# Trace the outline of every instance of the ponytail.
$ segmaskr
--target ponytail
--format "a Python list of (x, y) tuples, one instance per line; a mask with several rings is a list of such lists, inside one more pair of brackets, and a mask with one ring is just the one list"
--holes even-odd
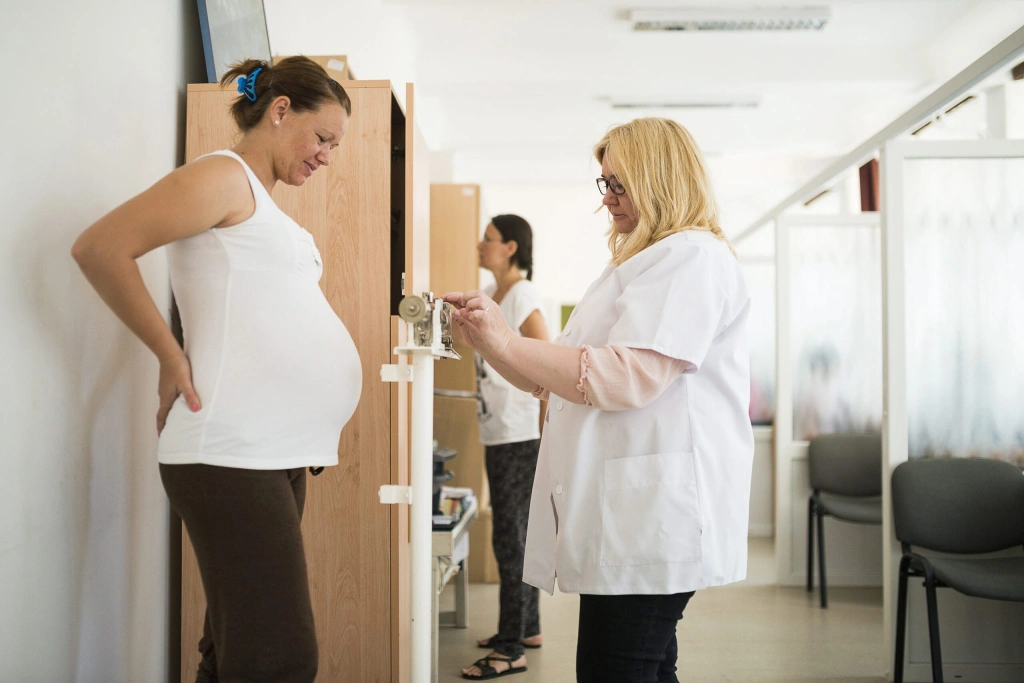
[(253, 129), (260, 123), (273, 100), (280, 96), (288, 96), (291, 108), (298, 112), (317, 110), (326, 103), (334, 102), (340, 105), (351, 115), (351, 101), (341, 84), (331, 78), (319, 64), (305, 57), (295, 56), (282, 59), (276, 66), (262, 60), (249, 59), (233, 64), (221, 79), (221, 85), (226, 86), (238, 79), (240, 95), (231, 106), (231, 113), (240, 130), (244, 133)]

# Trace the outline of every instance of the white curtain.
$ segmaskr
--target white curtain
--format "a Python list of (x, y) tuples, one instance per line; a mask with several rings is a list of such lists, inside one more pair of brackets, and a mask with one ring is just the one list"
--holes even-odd
[(791, 358), (793, 373), (793, 434), (795, 440), (807, 440), (817, 435), (838, 432), (880, 430), (882, 406), (881, 323), (881, 241), (879, 227), (859, 225), (837, 226), (790, 226), (791, 300)]
[(1024, 159), (907, 160), (905, 170), (907, 390), (910, 457), (994, 457), (1024, 465), (1024, 201)]

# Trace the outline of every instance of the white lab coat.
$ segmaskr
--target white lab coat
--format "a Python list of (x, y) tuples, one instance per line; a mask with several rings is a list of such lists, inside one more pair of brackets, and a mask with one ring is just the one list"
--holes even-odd
[(615, 345), (651, 350), (690, 363), (690, 369), (649, 406), (620, 412), (603, 411), (551, 396), (532, 496), (523, 581), (552, 593), (556, 578), (561, 592), (592, 594), (673, 594), (742, 580), (746, 573), (748, 511), (754, 438), (748, 416), (749, 372), (746, 330), (750, 302), (738, 264), (726, 244), (705, 231), (685, 231), (661, 240), (618, 267), (610, 266), (587, 291), (555, 342), (572, 347)]

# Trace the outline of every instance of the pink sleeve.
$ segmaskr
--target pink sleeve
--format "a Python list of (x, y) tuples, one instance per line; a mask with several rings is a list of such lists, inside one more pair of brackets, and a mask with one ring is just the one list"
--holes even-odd
[(581, 358), (581, 374), (578, 389), (582, 393), (585, 404), (601, 410), (619, 411), (643, 407), (650, 404), (662, 394), (669, 385), (693, 366), (685, 361), (669, 357), (648, 349), (636, 349), (619, 346), (607, 346), (596, 348), (584, 346)]

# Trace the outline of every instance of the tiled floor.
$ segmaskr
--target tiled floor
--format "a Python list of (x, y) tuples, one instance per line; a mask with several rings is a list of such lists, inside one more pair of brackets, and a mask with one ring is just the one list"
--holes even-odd
[[(820, 610), (815, 595), (798, 588), (782, 588), (772, 585), (773, 548), (770, 540), (752, 539), (747, 581), (736, 585), (699, 592), (688, 606), (678, 631), (680, 642), (679, 680), (689, 683), (784, 683), (819, 681), (834, 683), (881, 683), (885, 672), (881, 589), (831, 588), (829, 610)], [(575, 650), (578, 604), (577, 596), (557, 593), (552, 598), (541, 593), (541, 615), (545, 640), (543, 649), (527, 651), (529, 672), (507, 679), (516, 683), (572, 683), (575, 679)], [(441, 630), (439, 682), (462, 680), (458, 670), (487, 652), (476, 648), (475, 639), (489, 636), (496, 630), (498, 601), (496, 584), (470, 586), (470, 629), (464, 630), (446, 628)], [(452, 597), (449, 590), (442, 598), (442, 609), (450, 609)]]

